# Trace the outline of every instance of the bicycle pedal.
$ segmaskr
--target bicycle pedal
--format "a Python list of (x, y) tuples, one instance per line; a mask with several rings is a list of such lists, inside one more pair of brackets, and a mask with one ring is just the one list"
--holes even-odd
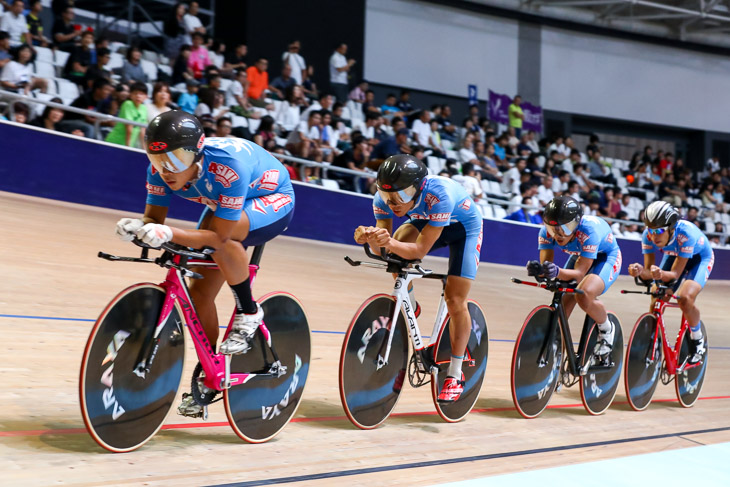
[(203, 408), (201, 412), (201, 416), (203, 421), (207, 421), (208, 417), (208, 408), (207, 406), (203, 406)]

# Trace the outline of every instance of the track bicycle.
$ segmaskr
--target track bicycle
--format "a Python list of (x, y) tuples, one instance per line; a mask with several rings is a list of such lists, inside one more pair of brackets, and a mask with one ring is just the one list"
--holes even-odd
[[(235, 433), (243, 440), (254, 443), (265, 442), (277, 434), (293, 417), (300, 403), (310, 366), (311, 342), (308, 321), (302, 306), (294, 296), (283, 292), (268, 293), (258, 301), (264, 310), (264, 322), (255, 333), (250, 351), (241, 355), (224, 355), (216, 352), (206, 336), (197, 315), (184, 278), (203, 278), (190, 268), (217, 266), (211, 257), (212, 249), (193, 250), (171, 243), (162, 245), (163, 254), (155, 258), (149, 257), (149, 246), (134, 240), (142, 248), (141, 257), (121, 257), (99, 252), (98, 257), (112, 261), (153, 263), (168, 270), (166, 278), (161, 284), (137, 283), (121, 291), (105, 308), (91, 330), (82, 358), (79, 389), (81, 412), (88, 432), (100, 446), (113, 452), (129, 452), (145, 444), (161, 427), (176, 398), (182, 375), (185, 351), (184, 326), (188, 327), (199, 361), (194, 371), (191, 385), (194, 400), (203, 407), (202, 419), (207, 419), (207, 407), (221, 391), (227, 417)], [(255, 279), (264, 245), (253, 248), (250, 265), (251, 283)], [(230, 333), (233, 314), (225, 334)], [(200, 383), (208, 388), (201, 392)]]
[(573, 347), (572, 337), (562, 301), (565, 295), (582, 294), (575, 281), (565, 281), (536, 278), (538, 282), (527, 282), (513, 277), (511, 282), (543, 288), (553, 293), (552, 304), (535, 307), (527, 317), (516, 339), (511, 368), (511, 389), (514, 403), (519, 413), (526, 418), (535, 418), (545, 409), (553, 393), (562, 386), (570, 387), (579, 382), (582, 403), (589, 414), (600, 415), (609, 407), (615, 396), (620, 379), (623, 349), (623, 339), (620, 323), (615, 314), (608, 312), (609, 319), (615, 328), (614, 339), (611, 352), (601, 357), (596, 357), (593, 352), (597, 339), (598, 330), (594, 320), (586, 314), (577, 351)]
[(680, 328), (673, 348), (671, 347), (665, 331), (664, 312), (666, 308), (678, 308), (677, 297), (673, 293), (673, 283), (665, 283), (641, 279), (635, 276), (635, 284), (646, 287), (646, 291), (634, 291), (622, 290), (621, 294), (643, 294), (652, 296), (655, 300), (652, 311), (641, 315), (637, 321), (629, 338), (625, 369), (625, 382), (626, 392), (630, 406), (637, 411), (647, 409), (657, 388), (659, 378), (666, 386), (674, 380), (677, 398), (683, 407), (692, 407), (697, 400), (702, 388), (707, 367), (707, 335), (704, 323), (700, 322), (706, 349), (703, 360), (695, 364), (689, 364), (690, 336), (690, 328), (686, 317), (682, 315)]
[[(378, 262), (357, 261), (344, 257), (350, 265), (380, 268), (397, 275), (392, 293), (375, 295), (367, 299), (357, 311), (348, 328), (343, 342), (339, 367), (339, 385), (341, 401), (347, 416), (354, 425), (362, 429), (372, 429), (384, 422), (393, 410), (400, 396), (406, 374), (412, 387), (417, 388), (430, 383), (433, 400), (438, 413), (446, 422), (455, 422), (464, 418), (474, 407), (485, 376), (488, 353), (488, 331), (484, 313), (479, 304), (472, 300), (467, 301), (471, 322), (471, 332), (462, 368), (465, 383), (464, 390), (458, 400), (450, 403), (439, 403), (437, 399), (442, 385), (446, 377), (451, 357), (451, 344), (449, 330), (450, 320), (444, 297), (447, 276), (422, 268), (419, 260), (405, 260), (393, 254), (373, 254), (366, 243), (364, 247), (367, 256)], [(442, 293), (429, 345), (424, 343), (407, 289), (412, 280), (419, 278), (436, 279), (442, 282)], [(413, 350), (409, 360), (409, 335)]]

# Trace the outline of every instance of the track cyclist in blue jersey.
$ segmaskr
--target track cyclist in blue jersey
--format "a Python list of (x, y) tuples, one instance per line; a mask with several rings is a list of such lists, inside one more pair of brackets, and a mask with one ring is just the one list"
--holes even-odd
[[(205, 278), (191, 281), (190, 293), (210, 344), (216, 345), (219, 331), (217, 313), (214, 300), (225, 280), (231, 288), (235, 297), (236, 311), (231, 332), (220, 348), (221, 354), (242, 354), (250, 349), (250, 341), (263, 320), (263, 310), (252, 298), (249, 273), (249, 259), (244, 247), (260, 245), (282, 233), (291, 221), (294, 205), (294, 193), (287, 169), (263, 148), (246, 140), (234, 138), (205, 138), (203, 128), (197, 118), (183, 111), (173, 110), (159, 115), (150, 122), (145, 135), (145, 145), (150, 164), (147, 174), (147, 199), (144, 215), (141, 219), (123, 218), (117, 223), (116, 232), (122, 240), (129, 241), (136, 237), (154, 248), (170, 241), (193, 248), (211, 247), (216, 250), (212, 255), (219, 269), (202, 268), (197, 271)], [(196, 230), (179, 229), (164, 224), (172, 194), (206, 205)], [(180, 414), (197, 417), (202, 409), (189, 394), (178, 409)]]
[[(689, 364), (699, 363), (706, 352), (705, 339), (702, 333), (699, 310), (695, 304), (695, 300), (706, 284), (714, 264), (714, 255), (709, 240), (697, 226), (688, 221), (680, 220), (678, 211), (669, 203), (662, 201), (655, 201), (646, 208), (644, 215), (645, 229), (642, 236), (642, 251), (644, 258), (644, 264), (634, 263), (629, 266), (629, 274), (647, 280), (653, 279), (659, 281), (676, 281), (674, 288), (678, 298), (679, 307), (688, 321), (690, 328), (690, 351)], [(659, 266), (655, 265), (655, 257), (658, 250), (663, 251), (663, 258)]]
[[(528, 275), (568, 281), (574, 280), (579, 282), (578, 289), (582, 290), (583, 294), (565, 295), (564, 300), (565, 317), (569, 317), (576, 303), (597, 323), (598, 335), (594, 353), (598, 357), (603, 357), (611, 352), (616, 327), (609, 319), (603, 303), (598, 299), (613, 284), (620, 273), (622, 259), (619, 247), (615, 240), (610, 227), (605, 220), (592, 216), (584, 216), (579, 202), (569, 196), (561, 196), (553, 199), (546, 206), (543, 213), (544, 226), (541, 228), (538, 239), (540, 255), (540, 261), (531, 261), (527, 263)], [(554, 249), (556, 245), (571, 256), (562, 269), (554, 263)]]
[[(450, 251), (448, 275), (445, 291), (445, 300), (451, 320), (450, 328), (451, 346), (452, 355), (444, 385), (438, 397), (439, 401), (445, 403), (456, 401), (463, 391), (464, 383), (461, 368), (471, 331), (467, 300), (470, 289), (477, 272), (482, 242), (482, 217), (473, 201), (463, 187), (453, 180), (437, 176), (429, 176), (425, 165), (415, 157), (405, 154), (388, 157), (379, 168), (377, 178), (377, 193), (372, 204), (377, 226), (361, 226), (356, 229), (354, 237), (358, 244), (368, 243), (375, 253), (382, 248), (407, 260), (421, 259), (433, 248), (449, 246)], [(402, 217), (407, 215), (409, 219), (393, 234), (393, 216)], [(411, 286), (409, 293), (416, 315), (420, 315), (420, 306), (416, 303)]]

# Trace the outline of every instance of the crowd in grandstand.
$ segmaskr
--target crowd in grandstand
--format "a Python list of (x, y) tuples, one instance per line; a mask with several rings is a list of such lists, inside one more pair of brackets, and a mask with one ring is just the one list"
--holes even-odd
[[(594, 135), (586, 147), (576, 147), (569, 134), (544, 138), (531, 131), (522, 131), (521, 99), (517, 95), (509, 109), (510, 123), (504, 128), (489, 121), (476, 105), (469, 107), (469, 115), (462, 121), (453, 120), (450, 105), (414, 106), (406, 89), (379, 100), (364, 80), (353, 80), (349, 74), (356, 60), (347, 58), (347, 44), (337, 45), (328, 62), (329, 83), (325, 91), (312, 82), (313, 67), (307, 64), (300, 41), (291, 41), (275, 64), (282, 66), (278, 73), (269, 73), (269, 59), (249, 55), (244, 44), (228, 47), (209, 36), (198, 16), (197, 2), (175, 4), (164, 24), (164, 55), (142, 51), (139, 47), (113, 43), (90, 28), (74, 23), (73, 1), (53, 1), (54, 24), (49, 36), (40, 21), (41, 1), (0, 0), (0, 83), (4, 89), (144, 124), (167, 109), (179, 108), (197, 115), (209, 136), (247, 138), (272, 151), (360, 172), (362, 176), (314, 167), (300, 168), (288, 161), (292, 178), (318, 182), (325, 178), (344, 190), (372, 192), (374, 170), (389, 155), (404, 153), (422, 158), (432, 172), (457, 180), (467, 188), (485, 216), (539, 224), (541, 208), (556, 195), (570, 195), (583, 203), (586, 213), (608, 218), (616, 235), (639, 239), (641, 229), (631, 221), (640, 221), (645, 204), (659, 198), (680, 207), (686, 218), (711, 235), (713, 245), (728, 245), (730, 189), (728, 170), (713, 156), (701, 172), (687, 170), (682, 159), (647, 146), (628, 162), (603, 157), (599, 138)], [(97, 125), (93, 117), (31, 103), (7, 102), (6, 118), (44, 128), (140, 148), (145, 128), (106, 120)]]

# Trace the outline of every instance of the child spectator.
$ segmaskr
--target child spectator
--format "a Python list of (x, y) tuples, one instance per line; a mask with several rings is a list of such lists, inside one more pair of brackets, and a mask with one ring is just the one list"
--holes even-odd
[(178, 106), (183, 110), (189, 113), (193, 114), (199, 102), (198, 94), (199, 84), (196, 80), (191, 78), (186, 81), (186, 87), (187, 91), (179, 96), (177, 102)]
[[(135, 82), (130, 88), (130, 98), (121, 105), (120, 112), (118, 116), (119, 118), (147, 125), (147, 107), (144, 103), (148, 95), (146, 84), (139, 82)], [(134, 147), (144, 147), (144, 135), (147, 128), (125, 124), (120, 122), (116, 124), (114, 128), (106, 138), (107, 142)]]

